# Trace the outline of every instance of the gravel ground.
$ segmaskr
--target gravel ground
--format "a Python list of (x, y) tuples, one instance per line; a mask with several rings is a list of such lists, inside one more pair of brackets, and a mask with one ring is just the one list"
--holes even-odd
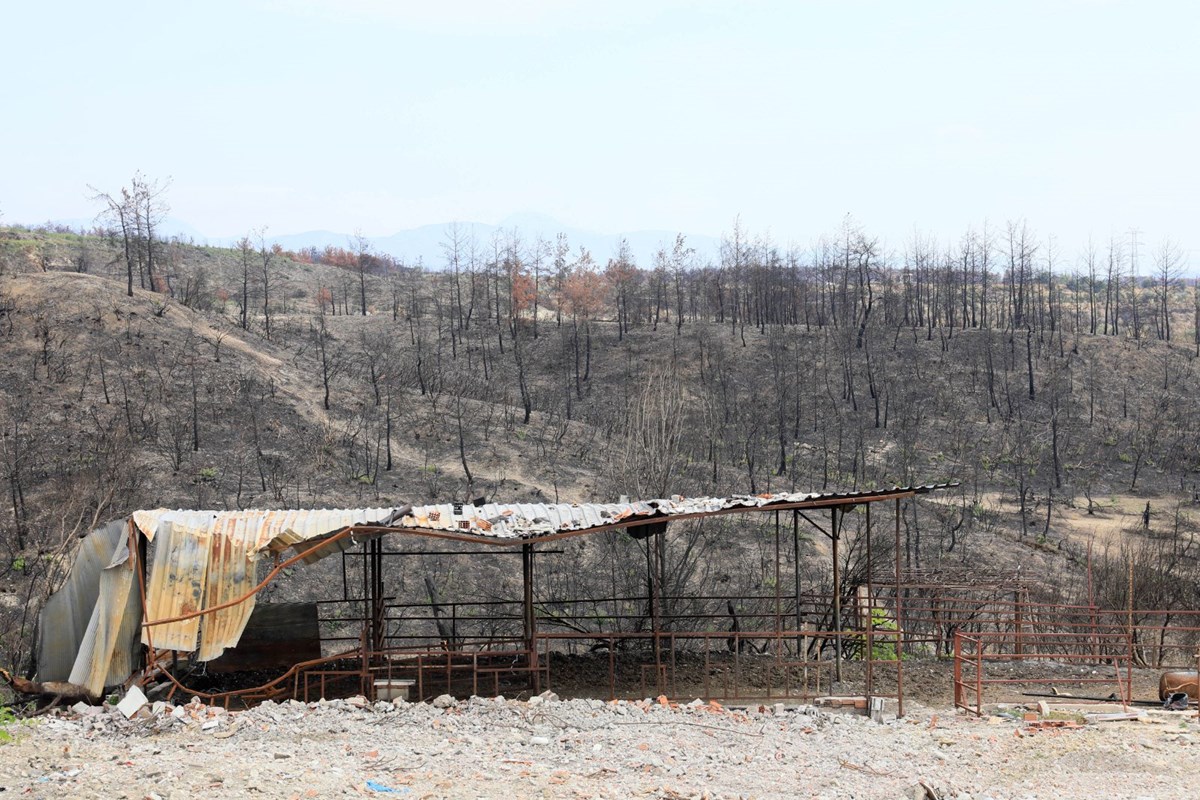
[(0, 746), (0, 796), (36, 798), (128, 798), (132, 799), (390, 797), (429, 798), (663, 798), (788, 797), (849, 798), (1196, 798), (1200, 732), (1194, 715), (1152, 713), (1137, 721), (1103, 722), (1072, 729), (1035, 730), (1011, 717), (975, 718), (943, 710), (914, 707), (904, 719), (881, 722), (802, 706), (729, 709), (696, 703), (679, 707), (653, 702), (535, 699), (531, 702), (441, 697), (431, 704), (368, 703), (360, 698), (308, 704), (291, 701), (232, 714), (198, 705), (159, 708), (128, 721), (113, 709), (51, 715), (5, 728), (16, 740)]

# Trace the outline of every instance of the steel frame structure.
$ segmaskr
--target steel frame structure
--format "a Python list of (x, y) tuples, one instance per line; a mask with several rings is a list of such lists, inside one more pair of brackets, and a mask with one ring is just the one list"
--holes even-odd
[[(321, 608), (343, 605), (359, 609), (354, 615), (326, 615), (326, 620), (358, 632), (355, 636), (326, 635), (327, 655), (297, 664), (264, 685), (218, 692), (197, 691), (183, 685), (170, 669), (179, 654), (153, 649), (153, 628), (174, 620), (145, 621), (150, 652), (140, 680), (168, 679), (172, 695), (184, 693), (227, 705), (288, 697), (309, 700), (329, 693), (374, 695), (377, 681), (410, 681), (421, 699), (442, 692), (538, 691), (558, 684), (563, 655), (591, 648), (603, 674), (590, 690), (606, 697), (663, 695), (680, 700), (699, 695), (741, 703), (812, 698), (842, 680), (849, 661), (868, 698), (894, 698), (899, 716), (904, 714), (904, 654), (953, 658), (954, 705), (982, 714), (986, 687), (1034, 683), (1039, 676), (999, 677), (988, 669), (998, 664), (1078, 664), (1103, 668), (1103, 676), (1065, 679), (1078, 684), (1115, 684), (1120, 702), (1132, 702), (1132, 669), (1138, 665), (1191, 667), (1200, 644), (1200, 611), (1121, 609), (1103, 609), (1094, 602), (1089, 558), (1087, 604), (1034, 602), (1039, 586), (1019, 575), (971, 571), (939, 575), (903, 569), (899, 503), (916, 492), (908, 491), (762, 510), (775, 512), (773, 592), (754, 596), (667, 597), (657, 581), (659, 548), (647, 546), (647, 597), (558, 598), (557, 606), (646, 604), (647, 613), (608, 614), (611, 622), (649, 618), (648, 630), (551, 630), (550, 622), (587, 620), (581, 611), (560, 612), (555, 621), (540, 613), (537, 593), (538, 557), (564, 552), (543, 545), (593, 531), (565, 533), (528, 540), (488, 541), (482, 549), (389, 551), (383, 545), (384, 534), (407, 534), (481, 544), (479, 537), (355, 525), (324, 537), (315, 545), (342, 551), (342, 598), (321, 600)], [(387, 564), (396, 557), (499, 554), (521, 556), (521, 597), (510, 601), (423, 603), (397, 603), (387, 595)], [(832, 592), (801, 592), (799, 565), (801, 521), (828, 537), (832, 559)], [(864, 508), (866, 569), (861, 591), (849, 598), (842, 585), (841, 555), (843, 515), (860, 503)], [(884, 568), (872, 554), (873, 505), (886, 499), (895, 502), (893, 563)], [(745, 629), (713, 630), (729, 620), (703, 605), (734, 601), (755, 607), (742, 613)], [(783, 588), (787, 513), (792, 513), (791, 542), (794, 583), (787, 593)], [(447, 637), (398, 631), (397, 620), (419, 625), (446, 623)], [(309, 550), (287, 559), (278, 558), (256, 593), (287, 568), (307, 558)], [(702, 607), (689, 614), (669, 611), (685, 599)], [(828, 530), (808, 515), (814, 510), (829, 511)], [(144, 598), (144, 551), (138, 548), (139, 580)], [(605, 526), (612, 531), (648, 521)], [(346, 565), (359, 562), (353, 582)], [(1131, 570), (1128, 598), (1135, 597)], [(478, 630), (481, 619), (493, 628)]]
[[(730, 700), (810, 698), (822, 687), (841, 680), (848, 650), (856, 650), (865, 671), (863, 687), (867, 697), (891, 697), (903, 715), (904, 591), (893, 592), (887, 629), (876, 629), (879, 606), (873, 598), (854, 614), (864, 625), (844, 625), (841, 565), (842, 519), (854, 506), (865, 506), (866, 563), (872, 565), (872, 506), (885, 500), (895, 503), (894, 564), (884, 585), (902, 586), (900, 501), (947, 485), (823, 496), (807, 501), (672, 516), (671, 521), (741, 512), (774, 511), (774, 594), (756, 599), (769, 603), (772, 610), (757, 617), (770, 625), (747, 631), (668, 630), (662, 611), (664, 596), (658, 580), (660, 548), (647, 546), (649, 630), (641, 632), (555, 632), (540, 630), (535, 593), (537, 556), (545, 544), (580, 535), (652, 525), (662, 525), (652, 536), (669, 536), (662, 519), (633, 519), (579, 531), (567, 531), (538, 536), (535, 540), (491, 539), (439, 530), (417, 530), (371, 525), (350, 526), (324, 537), (288, 560), (277, 557), (269, 574), (247, 597), (260, 591), (286, 568), (310, 557), (313, 549), (335, 547), (343, 552), (343, 599), (334, 602), (357, 604), (360, 616), (337, 618), (361, 626), (356, 646), (297, 665), (262, 686), (218, 692), (195, 691), (183, 685), (169, 668), (179, 654), (153, 648), (154, 627), (213, 612), (243, 601), (245, 597), (175, 618), (143, 621), (143, 629), (149, 642), (147, 664), (140, 677), (143, 682), (161, 678), (172, 682), (171, 694), (182, 692), (227, 705), (288, 696), (309, 699), (314, 691), (323, 694), (335, 684), (373, 698), (375, 680), (410, 679), (424, 698), (434, 687), (448, 691), (488, 688), (495, 692), (517, 680), (534, 693), (551, 684), (553, 659), (570, 644), (607, 642), (608, 695), (615, 698), (622, 687), (620, 650), (634, 643), (648, 645), (649, 657), (639, 666), (638, 687), (642, 696), (651, 691), (671, 696), (685, 690), (677, 679), (681, 659), (702, 652), (702, 691), (707, 696)], [(522, 560), (521, 636), (458, 640), (433, 646), (409, 645), (389, 631), (389, 613), (399, 607), (388, 602), (385, 558), (399, 554), (385, 551), (381, 537), (392, 533), (490, 545), (483, 551), (518, 552)], [(829, 597), (800, 591), (799, 571), (800, 524), (804, 520), (830, 539), (833, 589)], [(796, 566), (793, 591), (785, 596), (781, 584), (783, 529), (781, 513), (792, 513), (792, 556)], [(752, 642), (772, 656), (752, 665), (771, 676), (754, 691), (743, 649)], [(805, 602), (814, 607), (827, 600), (832, 623), (820, 629), (803, 624)], [(361, 558), (360, 584), (352, 594), (346, 564), (350, 558)], [(880, 692), (878, 671), (885, 666), (895, 674), (886, 694)], [(805, 512), (829, 511), (828, 532)], [(874, 569), (867, 569), (866, 597), (876, 598)], [(888, 643), (888, 658), (874, 658), (880, 641)], [(713, 643), (725, 643), (732, 655), (718, 652)], [(138, 570), (144, 599), (144, 560)], [(699, 616), (700, 621), (714, 622), (718, 615)], [(458, 623), (452, 610), (452, 631)]]

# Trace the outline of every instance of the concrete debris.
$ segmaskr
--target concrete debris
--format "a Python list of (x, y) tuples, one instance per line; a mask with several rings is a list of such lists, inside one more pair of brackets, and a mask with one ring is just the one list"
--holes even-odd
[(127, 719), (131, 718), (141, 709), (147, 704), (147, 699), (142, 691), (136, 685), (130, 687), (127, 691), (124, 698), (117, 704), (117, 708)]
[(80, 716), (94, 716), (103, 713), (103, 708), (80, 701), (71, 706), (71, 710)]
[(1074, 720), (1052, 719), (1026, 723), (1026, 732), (1049, 731), (1074, 730), (1082, 729), (1085, 725)]
[[(199, 702), (148, 704), (131, 719), (115, 708), (55, 709), (35, 723), (23, 726), (0, 758), (0, 789), (15, 796), (165, 798), (220, 795), (298, 798), (386, 793), (414, 796), (691, 797), (938, 797), (947, 800), (1024, 800), (1029, 797), (1102, 796), (1114, 785), (1144, 785), (1144, 796), (1182, 796), (1168, 791), (1200, 765), (1200, 748), (1192, 743), (1200, 723), (1176, 714), (1168, 727), (1088, 725), (1067, 735), (1014, 736), (1026, 729), (1021, 718), (999, 718), (994, 724), (965, 715), (942, 715), (934, 726), (928, 710), (909, 708), (909, 718), (878, 723), (848, 710), (776, 703), (732, 706), (700, 700), (680, 705), (664, 697), (620, 702), (535, 695), (538, 703), (477, 698), (457, 700), (445, 694), (441, 708), (432, 703), (367, 702), (362, 698), (313, 702), (288, 701), (229, 711)], [(1070, 759), (1071, 770), (1045, 769), (1062, 757)]]
[(1127, 721), (1140, 721), (1144, 715), (1139, 712), (1135, 711), (1130, 712), (1097, 714), (1086, 714), (1084, 715), (1089, 723)]

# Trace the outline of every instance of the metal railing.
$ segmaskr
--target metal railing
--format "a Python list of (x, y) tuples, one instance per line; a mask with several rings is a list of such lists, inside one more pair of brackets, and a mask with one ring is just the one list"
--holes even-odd
[[(1023, 651), (1015, 653), (1011, 633), (955, 634), (953, 672), (954, 705), (978, 715), (983, 715), (985, 686), (1028, 686), (1032, 684), (1062, 682), (1074, 685), (1115, 685), (1116, 689), (1109, 697), (1127, 707), (1132, 701), (1132, 666), (1130, 638), (1126, 632), (1115, 633), (1086, 630), (1071, 632), (1028, 632), (1024, 634)], [(1064, 675), (1053, 670), (1037, 670), (1038, 664), (1058, 666), (1065, 664), (1093, 667), (1090, 673)], [(988, 666), (998, 664), (1012, 664), (1018, 662), (1025, 668), (1020, 675), (1006, 673), (1003, 677), (989, 674)], [(1113, 656), (1099, 663), (1089, 650), (1101, 641)], [(1097, 673), (1110, 670), (1112, 674), (1102, 675)]]

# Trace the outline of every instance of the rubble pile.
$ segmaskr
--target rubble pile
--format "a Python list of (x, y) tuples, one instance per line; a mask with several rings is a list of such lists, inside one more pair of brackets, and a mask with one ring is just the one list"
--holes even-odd
[(177, 705), (130, 693), (119, 704), (56, 709), (41, 718), (7, 726), (15, 741), (0, 747), (0, 792), (6, 796), (182, 800), (196, 796), (284, 798), (347, 797), (712, 797), (884, 797), (947, 800), (1011, 800), (1048, 797), (1186, 797), (1200, 754), (1192, 744), (1200, 727), (1193, 713), (1155, 720), (1137, 715), (1101, 723), (1038, 725), (1019, 714), (986, 718), (917, 708), (901, 720), (887, 714), (874, 720), (849, 710), (777, 703), (734, 708), (700, 700), (679, 704), (662, 697), (636, 701), (560, 700), (551, 691), (525, 700), (438, 697), (427, 703), (352, 699), (270, 703), (235, 712), (193, 701)]

